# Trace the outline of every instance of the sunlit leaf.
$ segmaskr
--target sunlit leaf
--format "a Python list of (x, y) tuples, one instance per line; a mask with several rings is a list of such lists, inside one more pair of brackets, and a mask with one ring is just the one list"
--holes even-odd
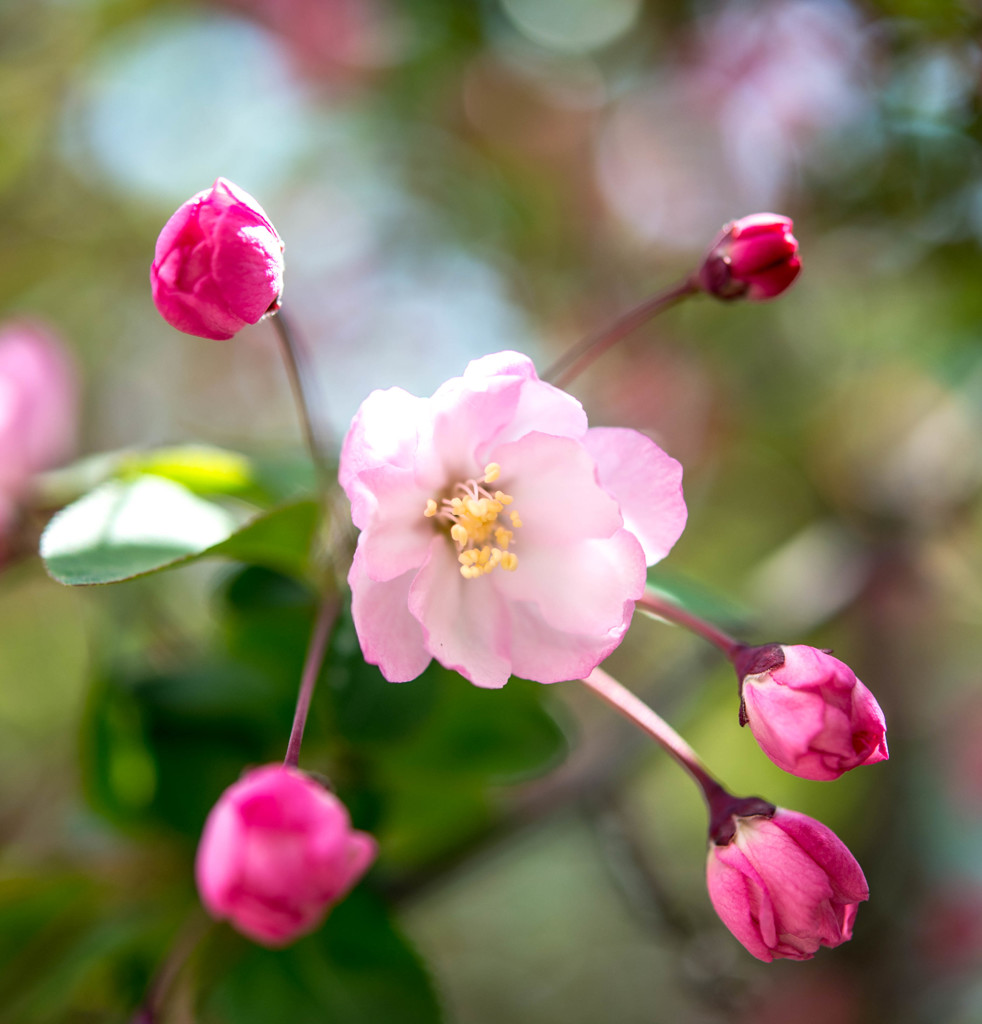
[(243, 492), (255, 483), (252, 465), (246, 455), (213, 446), (195, 444), (131, 452), (121, 456), (118, 474), (121, 478), (150, 474), (170, 479), (197, 493), (234, 494)]
[(192, 494), (185, 486), (156, 476), (144, 475), (133, 480), (108, 482), (53, 516), (41, 540), (41, 554), (49, 573), (58, 581), (70, 585), (102, 584), (121, 581), (186, 564), (201, 557), (214, 556), (253, 561), (298, 572), (306, 562), (317, 524), (317, 507), (312, 501), (302, 501), (259, 515), (243, 524), (242, 516)]

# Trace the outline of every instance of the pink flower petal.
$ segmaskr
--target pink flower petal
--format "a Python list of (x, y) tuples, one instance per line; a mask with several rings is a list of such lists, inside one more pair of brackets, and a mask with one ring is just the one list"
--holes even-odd
[(783, 809), (775, 817), (775, 822), (829, 877), (837, 898), (842, 902), (851, 903), (861, 902), (869, 899), (869, 887), (861, 867), (841, 839), (830, 829), (822, 823), (799, 812)]
[(352, 614), (365, 660), (378, 666), (389, 682), (404, 682), (415, 678), (428, 666), (431, 656), (425, 645), (423, 629), (410, 612), (408, 604), (410, 589), (416, 574), (413, 570), (391, 581), (375, 582), (365, 573), (362, 562), (362, 544), (360, 539), (348, 578), (352, 594)]
[(445, 666), (459, 672), (476, 685), (491, 688), (504, 686), (511, 674), (509, 622), (507, 609), (490, 575), (467, 581), (460, 575), (455, 548), (442, 536), (433, 540), (428, 560), (419, 571), (409, 593), (409, 609), (422, 626), (427, 650)]
[(581, 439), (588, 429), (587, 417), (580, 403), (566, 392), (538, 379), (533, 364), (527, 356), (513, 352), (502, 352), (471, 362), (464, 373), (464, 381), (491, 373), (501, 373), (519, 377), (524, 381), (517, 404), (507, 424), (493, 434), (487, 434), (486, 446), (477, 453), (480, 461), (489, 447), (517, 440), (534, 431), (560, 436)]
[(687, 519), (687, 511), (682, 492), (682, 465), (648, 438), (634, 430), (619, 428), (590, 428), (584, 440), (584, 446), (596, 461), (600, 484), (619, 502), (625, 525), (641, 542), (648, 565), (654, 564), (668, 553), (681, 535)]
[(491, 453), (493, 460), (502, 466), (501, 478), (494, 485), (515, 498), (511, 508), (519, 513), (523, 525), (516, 533), (514, 551), (519, 552), (539, 545), (552, 548), (592, 537), (609, 537), (622, 528), (623, 522), (618, 503), (597, 483), (595, 463), (580, 441), (532, 432), (516, 442), (496, 447)]
[(624, 631), (633, 614), (634, 602), (644, 592), (646, 572), (643, 551), (634, 535), (623, 529), (608, 538), (592, 538), (573, 543), (563, 548), (529, 544), (515, 547), (520, 552), (518, 569), (513, 572), (495, 572), (494, 581), (500, 592), (510, 600), (527, 602), (536, 606), (544, 622), (561, 632), (605, 636)]
[(425, 559), (434, 535), (434, 521), (423, 515), (429, 493), (418, 488), (412, 470), (382, 466), (363, 472), (359, 478), (359, 487), (364, 487), (364, 499), (357, 502), (358, 514), (352, 513), (355, 523), (363, 530), (364, 542), (361, 546), (363, 570), (367, 576), (378, 582), (385, 582), (420, 566)]
[(406, 469), (415, 468), (415, 455), (418, 448), (420, 427), (426, 422), (429, 400), (416, 397), (400, 388), (372, 391), (359, 407), (342, 447), (339, 470), (339, 483), (347, 491), (363, 471), (387, 465)]
[(510, 629), (512, 672), (519, 677), (547, 684), (584, 678), (618, 646), (627, 628), (627, 621), (603, 634), (566, 632), (556, 629), (544, 620), (537, 605), (517, 602), (512, 602), (507, 605), (510, 618)]
[(173, 214), (158, 236), (150, 277), (153, 300), (164, 319), (180, 330), (215, 339), (227, 339), (245, 325), (258, 322), (267, 311), (278, 307), (283, 277), (283, 243), (256, 200), (231, 183), (219, 178), (211, 188), (194, 195)]
[(713, 907), (722, 921), (751, 954), (762, 961), (770, 962), (774, 959), (771, 951), (778, 942), (772, 907), (764, 894), (764, 885), (756, 871), (739, 849), (732, 843), (725, 847), (712, 847), (707, 862), (707, 885)]

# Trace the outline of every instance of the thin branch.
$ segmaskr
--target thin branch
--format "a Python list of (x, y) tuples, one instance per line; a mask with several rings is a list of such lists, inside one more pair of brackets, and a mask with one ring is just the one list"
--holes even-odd
[(595, 334), (590, 335), (574, 345), (542, 374), (542, 379), (560, 387), (565, 387), (570, 383), (611, 347), (655, 316), (675, 305), (683, 299), (702, 290), (693, 275), (638, 305)]

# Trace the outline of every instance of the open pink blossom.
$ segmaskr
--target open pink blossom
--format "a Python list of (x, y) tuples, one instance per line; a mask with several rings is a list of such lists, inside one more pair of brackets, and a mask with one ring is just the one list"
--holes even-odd
[(843, 842), (823, 824), (803, 814), (778, 808), (772, 817), (759, 815), (734, 818), (735, 832), (726, 844), (710, 843), (706, 880), (711, 901), (722, 921), (751, 954), (764, 961), (782, 958), (797, 960), (811, 959), (820, 946), (835, 947), (850, 939), (859, 902), (867, 900), (870, 892), (861, 868)]
[(17, 504), (23, 499), (35, 474), (56, 464), (71, 452), (75, 439), (77, 412), (77, 383), (74, 365), (61, 342), (47, 329), (29, 322), (11, 322), (0, 328), (0, 536), (15, 518)]
[(182, 205), (167, 222), (159, 235), (150, 272), (153, 300), (160, 314), (175, 328), (189, 334), (212, 339), (229, 339), (245, 326), (259, 321), (266, 313), (278, 309), (283, 285), (283, 243), (261, 206), (252, 196), (224, 178), (218, 178), (212, 188), (198, 193)]
[(737, 671), (741, 679), (742, 713), (763, 751), (777, 766), (804, 779), (833, 780), (857, 766), (877, 763), (888, 758), (885, 717), (873, 695), (846, 664), (827, 653), (809, 646), (774, 644), (748, 649), (737, 658)]
[(501, 687), (512, 673), (545, 683), (584, 677), (620, 643), (645, 584), (646, 567), (662, 558), (680, 536), (687, 516), (681, 490), (681, 466), (642, 433), (622, 428), (589, 428), (582, 406), (568, 394), (538, 379), (531, 360), (516, 352), (503, 352), (470, 362), (463, 375), (444, 383), (431, 398), (417, 398), (398, 388), (372, 392), (359, 409), (343, 445), (339, 478), (351, 501), (354, 524), (362, 530), (350, 575), (353, 615), (364, 655), (393, 683), (415, 678), (433, 658), (483, 687)]
[(196, 855), (196, 879), (203, 903), (213, 916), (229, 920), (236, 929), (265, 946), (283, 946), (318, 926), (332, 905), (342, 898), (364, 873), (376, 856), (376, 842), (369, 834), (352, 829), (347, 810), (337, 797), (299, 770), (278, 765), (269, 765), (250, 771), (223, 793), (208, 817)]

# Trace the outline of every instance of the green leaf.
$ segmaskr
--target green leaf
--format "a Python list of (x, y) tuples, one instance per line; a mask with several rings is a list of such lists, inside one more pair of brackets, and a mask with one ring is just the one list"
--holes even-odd
[(242, 525), (242, 516), (192, 494), (186, 487), (158, 476), (144, 475), (133, 480), (108, 482), (59, 512), (51, 520), (41, 539), (41, 554), (50, 576), (66, 585), (86, 585), (116, 582), (183, 565), (203, 557), (216, 556), (257, 562), (293, 572), (303, 571), (317, 525), (317, 505), (311, 501), (300, 501), (260, 515)]
[(268, 1024), (272, 1021), (289, 1021), (293, 1024), (366, 1024), (370, 1022), (396, 1022), (400, 1024), (439, 1024), (443, 1018), (439, 1001), (421, 959), (394, 925), (381, 900), (362, 885), (334, 908), (323, 928), (283, 950), (268, 950), (254, 945), (224, 929), (212, 944), (211, 955), (216, 961), (198, 972), (214, 986), (203, 994), (203, 1022), (233, 1021), (237, 1024)]
[(251, 461), (243, 454), (212, 446), (191, 444), (125, 453), (121, 456), (117, 474), (120, 478), (131, 479), (138, 476), (149, 474), (169, 479), (198, 494), (240, 494), (255, 485), (255, 477)]
[[(547, 686), (514, 678), (501, 690), (484, 690), (453, 672), (432, 664), (426, 673), (439, 691), (434, 707), (424, 724), (400, 742), (389, 744), (376, 750), (376, 781), (384, 798), (384, 813), (377, 829), (386, 863), (399, 869), (414, 868), (451, 852), (468, 842), (495, 819), (493, 787), (544, 773), (564, 758), (568, 746), (566, 734), (547, 708), (552, 699)], [(412, 682), (400, 685), (399, 690), (411, 690)]]
[(72, 585), (115, 582), (142, 575), (196, 555), (228, 539), (239, 524), (229, 511), (195, 496), (184, 487), (155, 476), (143, 476), (130, 482), (109, 482), (55, 514), (41, 538), (41, 554), (49, 572), (57, 581)]
[(279, 507), (256, 517), (234, 533), (226, 540), (202, 552), (198, 557), (223, 557), (253, 564), (299, 576), (305, 573), (321, 519), (320, 507), (315, 500), (303, 499)]
[(134, 678), (110, 675), (95, 685), (82, 728), (83, 780), (87, 797), (97, 810), (123, 827), (162, 825), (196, 839), (211, 806), (246, 766), (280, 758), (292, 716), (295, 682), (280, 688), (275, 681), (247, 666), (214, 660), (164, 674)]
[(329, 691), (337, 730), (351, 742), (357, 744), (397, 740), (413, 732), (430, 715), (440, 686), (446, 673), (434, 663), (420, 676), (407, 684), (393, 684), (386, 681), (377, 667), (364, 661), (350, 612), (350, 607), (344, 607), (332, 635), (325, 666), (325, 683)]
[(54, 873), (49, 865), (46, 875), (4, 877), (0, 882), (0, 1004), (3, 1008), (2, 1019), (10, 1024), (45, 1024), (52, 1021), (127, 1020), (147, 987), (151, 973), (159, 962), (181, 916), (186, 912), (184, 894), (158, 887), (157, 893), (136, 892), (128, 880), (101, 882), (81, 876)]
[(234, 496), (261, 506), (296, 500), (315, 492), (317, 484), (316, 473), (309, 457), (305, 453), (292, 451), (262, 452), (246, 454), (205, 444), (187, 444), (147, 449), (125, 449), (89, 455), (70, 464), (41, 474), (36, 478), (34, 491), (39, 508), (56, 508), (70, 503), (110, 480), (132, 480), (138, 476), (151, 475), (175, 481), (196, 494), (207, 496)]

